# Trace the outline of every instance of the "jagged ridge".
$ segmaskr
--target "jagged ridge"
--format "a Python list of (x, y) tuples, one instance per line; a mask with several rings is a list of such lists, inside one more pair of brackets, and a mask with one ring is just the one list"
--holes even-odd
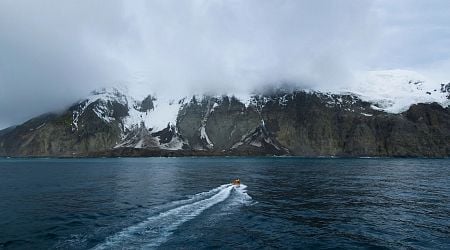
[[(292, 155), (315, 156), (325, 155), (354, 156), (449, 156), (450, 129), (449, 108), (436, 104), (419, 104), (411, 106), (407, 111), (399, 114), (387, 113), (375, 103), (364, 101), (357, 95), (349, 93), (339, 94), (314, 91), (286, 91), (278, 90), (271, 93), (250, 96), (244, 100), (231, 96), (195, 96), (178, 100), (164, 99), (149, 95), (142, 100), (138, 100), (116, 89), (102, 89), (71, 107), (63, 114), (48, 114), (35, 118), (16, 127), (0, 131), (0, 155), (15, 156), (44, 156), (95, 155), (101, 152), (116, 152), (122, 148), (131, 148), (167, 151), (194, 152), (210, 152), (214, 154), (253, 155)], [(450, 83), (440, 88), (441, 93), (449, 93)]]

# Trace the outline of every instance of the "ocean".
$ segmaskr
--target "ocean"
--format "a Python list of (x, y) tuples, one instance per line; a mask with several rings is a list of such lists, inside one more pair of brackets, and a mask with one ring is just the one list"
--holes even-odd
[[(0, 249), (210, 249), (214, 248), (235, 249), (281, 248), (286, 249), (379, 249), (450, 249), (450, 159), (404, 159), (374, 158), (370, 159), (271, 157), (188, 157), (183, 158), (167, 158), (29, 159), (0, 159)], [(242, 184), (238, 187), (229, 183), (239, 177)]]

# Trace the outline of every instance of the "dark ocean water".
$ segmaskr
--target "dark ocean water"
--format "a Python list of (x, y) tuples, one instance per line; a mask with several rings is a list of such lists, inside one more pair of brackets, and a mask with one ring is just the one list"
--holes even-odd
[[(450, 160), (426, 159), (313, 159), (291, 158), (121, 158), (117, 159), (0, 159), (0, 249), (129, 249), (156, 248), (167, 249), (246, 248), (250, 249), (271, 248), (319, 249), (324, 248), (379, 248), (450, 249)], [(243, 184), (238, 189), (229, 185), (229, 180), (240, 176)]]

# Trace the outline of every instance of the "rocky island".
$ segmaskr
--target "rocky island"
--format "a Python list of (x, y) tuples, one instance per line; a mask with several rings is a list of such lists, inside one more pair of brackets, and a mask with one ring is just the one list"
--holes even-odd
[[(140, 101), (114, 88), (92, 92), (91, 96), (73, 105), (63, 112), (45, 114), (34, 118), (20, 125), (8, 128), (0, 131), (0, 156), (55, 156), (59, 157), (112, 156), (198, 156), (221, 155), (279, 155), (316, 157), (323, 156), (333, 156), (352, 157), (359, 156), (382, 157), (386, 156), (405, 157), (450, 157), (450, 109), (447, 102), (441, 103), (434, 102), (413, 104), (403, 111), (398, 113), (386, 112), (384, 104), (367, 101), (354, 93), (342, 93), (338, 94), (307, 90), (275, 90), (270, 93), (250, 95), (245, 98), (239, 98), (233, 95), (196, 95), (179, 99), (160, 99), (150, 94)], [(438, 92), (448, 98), (450, 84), (442, 85)]]

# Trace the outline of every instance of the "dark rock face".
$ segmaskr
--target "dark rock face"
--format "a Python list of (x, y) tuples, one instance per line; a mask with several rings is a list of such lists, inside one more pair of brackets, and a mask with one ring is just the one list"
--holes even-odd
[(182, 106), (179, 112), (177, 119), (177, 125), (179, 132), (187, 141), (191, 149), (195, 149), (200, 150), (207, 148), (206, 146), (207, 142), (201, 138), (201, 128), (204, 121), (204, 117), (207, 113), (209, 108), (211, 105), (207, 99), (199, 100), (194, 96), (189, 103)]
[(205, 149), (228, 150), (244, 136), (249, 133), (257, 127), (260, 121), (259, 114), (252, 108), (246, 108), (245, 105), (233, 97), (224, 96), (220, 98), (205, 97), (201, 102), (195, 100), (182, 107), (178, 119), (177, 126), (179, 127), (180, 133), (183, 137), (189, 141), (191, 146), (195, 149)]
[(388, 114), (370, 109), (370, 104), (356, 99), (350, 101), (351, 96), (342, 96), (343, 101), (338, 104), (328, 101), (326, 105), (322, 104), (324, 99), (322, 95), (309, 94), (300, 92), (288, 97), (289, 102), (284, 106), (277, 105), (272, 102), (267, 104), (262, 110), (262, 115), (270, 131), (274, 133), (279, 142), (289, 150), (291, 154), (311, 156), (327, 155), (346, 156), (427, 156), (434, 157), (450, 155), (450, 116), (449, 108), (443, 108), (438, 104), (423, 104), (413, 105), (407, 112), (400, 114)]
[(139, 110), (143, 112), (148, 111), (154, 109), (154, 105), (153, 101), (155, 101), (155, 98), (150, 95), (146, 97), (140, 104)]
[[(120, 132), (119, 125), (114, 122), (108, 124), (103, 122), (93, 111), (89, 109), (78, 118), (78, 128), (73, 128), (73, 120), (72, 111), (78, 107), (71, 107), (68, 111), (61, 114), (46, 114), (30, 120), (8, 132), (0, 137), (0, 154), (7, 156), (58, 156), (63, 155), (68, 156), (86, 152), (102, 150), (108, 150), (118, 142), (120, 137)], [(111, 108), (113, 113), (115, 108)]]
[(441, 84), (441, 92), (443, 93), (447, 93), (447, 95), (448, 93), (447, 98), (450, 99), (450, 83), (446, 83), (448, 84)]
[[(450, 157), (450, 108), (444, 108), (437, 103), (412, 105), (405, 113), (391, 114), (374, 109), (371, 103), (365, 102), (353, 95), (337, 95), (298, 91), (254, 96), (249, 104), (245, 105), (236, 98), (227, 96), (215, 97), (193, 97), (182, 105), (175, 124), (170, 124), (160, 131), (152, 131), (142, 126), (137, 127), (132, 131), (124, 131), (121, 119), (128, 115), (128, 108), (119, 102), (109, 102), (101, 106), (107, 109), (108, 117), (115, 118), (110, 121), (104, 117), (99, 117), (94, 108), (87, 107), (80, 115), (73, 112), (81, 109), (76, 104), (63, 114), (47, 114), (33, 119), (21, 125), (0, 132), (0, 155), (12, 156), (159, 156), (212, 155), (288, 155), (311, 156), (355, 156)], [(140, 108), (147, 110), (154, 109), (153, 98), (149, 96), (140, 104)], [(161, 145), (169, 145), (175, 140), (181, 144), (176, 150), (161, 147)], [(132, 148), (128, 145), (138, 144), (140, 148)]]
[(175, 135), (176, 135), (175, 128), (172, 126), (168, 125), (167, 127), (162, 130), (151, 134), (153, 138), (154, 137), (158, 137), (159, 139), (160, 144), (170, 143)]

